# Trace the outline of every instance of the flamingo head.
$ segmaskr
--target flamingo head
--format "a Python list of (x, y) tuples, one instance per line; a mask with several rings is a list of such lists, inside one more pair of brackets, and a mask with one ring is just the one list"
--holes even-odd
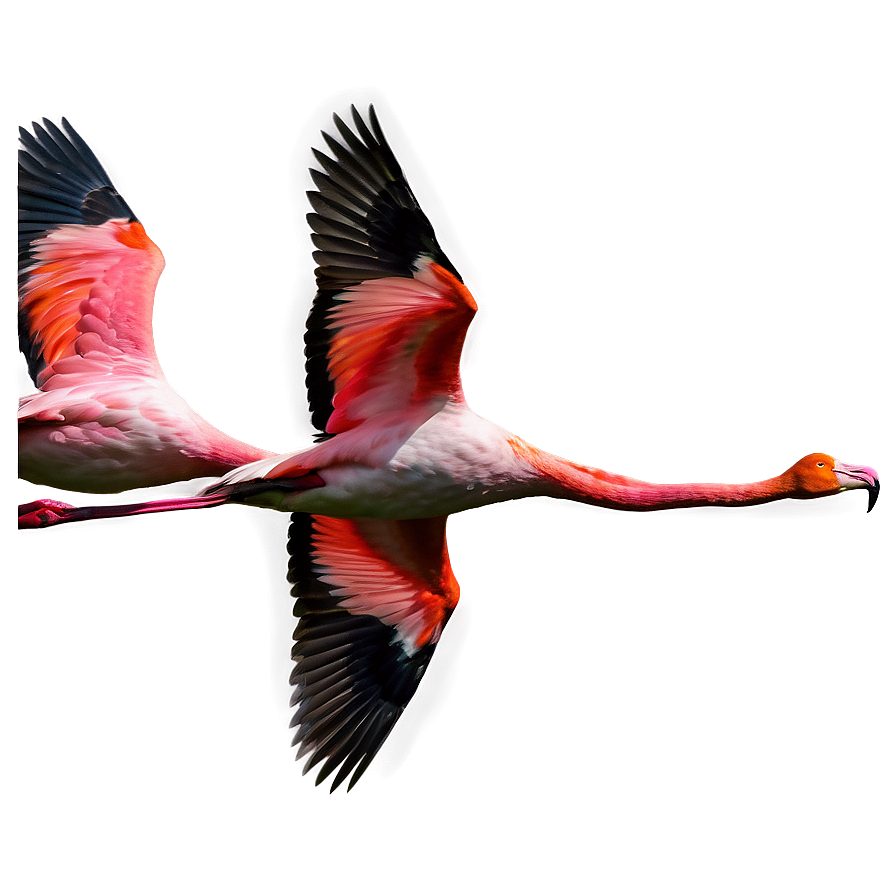
[(791, 467), (785, 475), (791, 482), (795, 492), (794, 497), (803, 498), (811, 498), (824, 496), (855, 488), (863, 488), (869, 491), (868, 513), (875, 506), (880, 490), (879, 476), (873, 468), (848, 464), (825, 454), (815, 453), (806, 456)]

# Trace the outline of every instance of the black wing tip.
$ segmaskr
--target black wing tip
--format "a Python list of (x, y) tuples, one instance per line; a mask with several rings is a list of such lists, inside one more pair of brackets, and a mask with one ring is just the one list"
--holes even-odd
[[(333, 776), (329, 784), (329, 793), (333, 793), (348, 779), (346, 793), (351, 792), (370, 765), (403, 712), (404, 707), (379, 706), (359, 723), (352, 735), (333, 744), (318, 745), (313, 741), (306, 741), (297, 733), (292, 746), (300, 746), (295, 757), (296, 761), (311, 753), (302, 770), (303, 777), (323, 761), (323, 766), (315, 776), (314, 785), (319, 786)], [(331, 736), (330, 741), (338, 739), (338, 734)]]
[[(333, 121), (340, 134), (350, 147), (360, 145), (360, 141), (366, 142), (370, 141), (372, 136), (371, 131), (357, 107), (353, 104), (350, 108), (350, 116), (342, 117), (334, 113)], [(373, 108), (372, 103), (369, 108)]]
[(308, 198), (320, 218), (355, 231), (355, 239), (370, 246), (389, 268), (388, 276), (412, 276), (417, 261), (422, 254), (431, 258), (463, 282), (459, 272), (441, 250), (430, 222), (422, 210), (384, 133), (374, 106), (369, 103), (366, 120), (355, 104), (351, 105), (351, 126), (337, 114), (332, 115), (341, 141), (335, 136), (321, 132), (331, 154), (314, 148), (314, 155), (324, 170), (309, 169), (318, 190), (308, 192)]
[[(64, 223), (73, 223), (98, 224), (113, 218), (122, 218), (133, 223), (139, 220), (115, 188), (105, 170), (93, 152), (66, 117), (61, 117), (61, 128), (48, 118), (43, 118), (42, 123), (32, 122), (32, 132), (20, 126), (19, 208), (21, 220), (35, 224), (28, 242), (29, 246), (47, 232)], [(57, 222), (45, 220), (43, 216), (29, 217), (49, 203), (61, 211)]]
[[(321, 619), (338, 627), (342, 620), (346, 640), (340, 644), (338, 634), (321, 638), (329, 655), (321, 660), (314, 648), (315, 635), (313, 621), (300, 633), (306, 617), (302, 617), (297, 633), (304, 642), (303, 653), (297, 657), (292, 680), (298, 682), (291, 703), (298, 706), (289, 726), (298, 729), (291, 744), (298, 747), (296, 760), (311, 753), (303, 770), (303, 775), (323, 761), (314, 784), (320, 785), (334, 773), (331, 792), (351, 776), (347, 790), (352, 789), (380, 750), (416, 691), (434, 652), (435, 644), (430, 644), (409, 656), (392, 641), (393, 631), (376, 617), (352, 614), (337, 608), (338, 599), (327, 595), (321, 603), (327, 605), (326, 611), (308, 610), (308, 618)], [(309, 661), (313, 664), (308, 677), (317, 676), (319, 680), (308, 686), (303, 674), (296, 675), (302, 664)]]

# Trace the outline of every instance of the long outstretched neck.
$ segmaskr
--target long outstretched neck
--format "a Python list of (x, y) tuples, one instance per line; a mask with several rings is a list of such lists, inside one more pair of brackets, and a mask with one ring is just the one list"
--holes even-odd
[(207, 445), (197, 452), (206, 466), (200, 475), (223, 475), (230, 470), (266, 458), (274, 457), (275, 453), (238, 440), (202, 421), (205, 427), (204, 431), (207, 438)]
[(702, 506), (742, 506), (765, 503), (789, 497), (798, 497), (797, 491), (787, 474), (765, 480), (742, 484), (693, 483), (663, 484), (646, 482), (574, 463), (547, 453), (540, 453), (538, 466), (545, 494), (619, 510), (646, 511)]

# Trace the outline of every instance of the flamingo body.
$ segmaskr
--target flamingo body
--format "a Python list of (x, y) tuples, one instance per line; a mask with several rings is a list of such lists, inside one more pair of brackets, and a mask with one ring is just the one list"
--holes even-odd
[[(543, 480), (530, 462), (512, 447), (519, 442), (511, 434), (474, 413), (463, 400), (451, 400), (425, 418), (423, 408), (418, 417), (397, 417), (392, 425), (371, 419), (338, 437), (294, 455), (282, 455), (240, 468), (205, 490), (208, 495), (230, 493), (238, 483), (259, 491), (241, 491), (239, 501), (289, 512), (306, 512), (338, 517), (368, 517), (382, 519), (413, 519), (449, 514), (501, 501), (545, 492)], [(308, 473), (318, 475), (323, 485), (299, 492), (264, 490), (267, 483), (275, 488), (279, 479)]]
[(350, 788), (368, 766), (416, 690), (460, 596), (444, 540), (447, 515), (493, 502), (545, 494), (619, 510), (644, 511), (704, 505), (741, 506), (789, 498), (815, 498), (854, 488), (868, 489), (870, 510), (880, 489), (874, 469), (844, 464), (825, 454), (807, 455), (779, 476), (747, 484), (655, 484), (575, 463), (545, 452), (476, 415), (465, 402), (458, 367), (464, 338), (477, 306), (460, 276), (440, 248), (431, 225), (417, 203), (371, 109), (368, 122), (353, 108), (353, 128), (333, 117), (342, 142), (323, 134), (331, 155), (315, 153), (321, 169), (311, 171), (317, 190), (309, 194), (318, 286), (306, 333), (307, 382), (312, 421), (320, 431), (316, 445), (298, 453), (264, 457), (233, 470), (195, 497), (109, 508), (75, 508), (41, 501), (22, 509), (20, 524), (26, 527), (237, 502), (291, 512), (289, 574), (298, 622), (295, 634), (293, 682), (297, 755), (309, 755), (305, 770), (323, 762), (317, 784), (335, 772), (331, 790), (350, 776)]
[(117, 191), (92, 151), (63, 118), (65, 133), (50, 122), (34, 126), (34, 136), (23, 130), (19, 169), (19, 342), (39, 392), (19, 400), (19, 472), (22, 477), (41, 484), (80, 491), (113, 492), (204, 476), (216, 476), (270, 453), (231, 438), (197, 415), (169, 385), (156, 358), (151, 323), (154, 290), (164, 266), (163, 256)]
[(89, 492), (115, 492), (199, 477), (220, 475), (233, 468), (267, 453), (242, 446), (205, 422), (166, 383), (137, 374), (116, 372), (112, 378), (82, 381), (72, 386), (59, 386), (22, 400), (19, 412), (19, 476), (33, 482), (56, 487)]

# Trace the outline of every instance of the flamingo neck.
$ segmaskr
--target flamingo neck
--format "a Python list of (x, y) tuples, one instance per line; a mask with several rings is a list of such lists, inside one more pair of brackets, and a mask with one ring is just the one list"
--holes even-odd
[(692, 483), (661, 484), (647, 482), (570, 462), (562, 458), (542, 453), (539, 459), (539, 467), (547, 495), (618, 510), (645, 511), (702, 506), (742, 506), (765, 503), (789, 497), (798, 497), (797, 490), (785, 474), (770, 479), (744, 484)]
[(208, 439), (201, 453), (202, 460), (208, 467), (210, 471), (201, 475), (222, 475), (231, 470), (246, 464), (274, 456), (273, 452), (261, 449), (233, 438), (222, 432), (212, 428), (212, 437)]

